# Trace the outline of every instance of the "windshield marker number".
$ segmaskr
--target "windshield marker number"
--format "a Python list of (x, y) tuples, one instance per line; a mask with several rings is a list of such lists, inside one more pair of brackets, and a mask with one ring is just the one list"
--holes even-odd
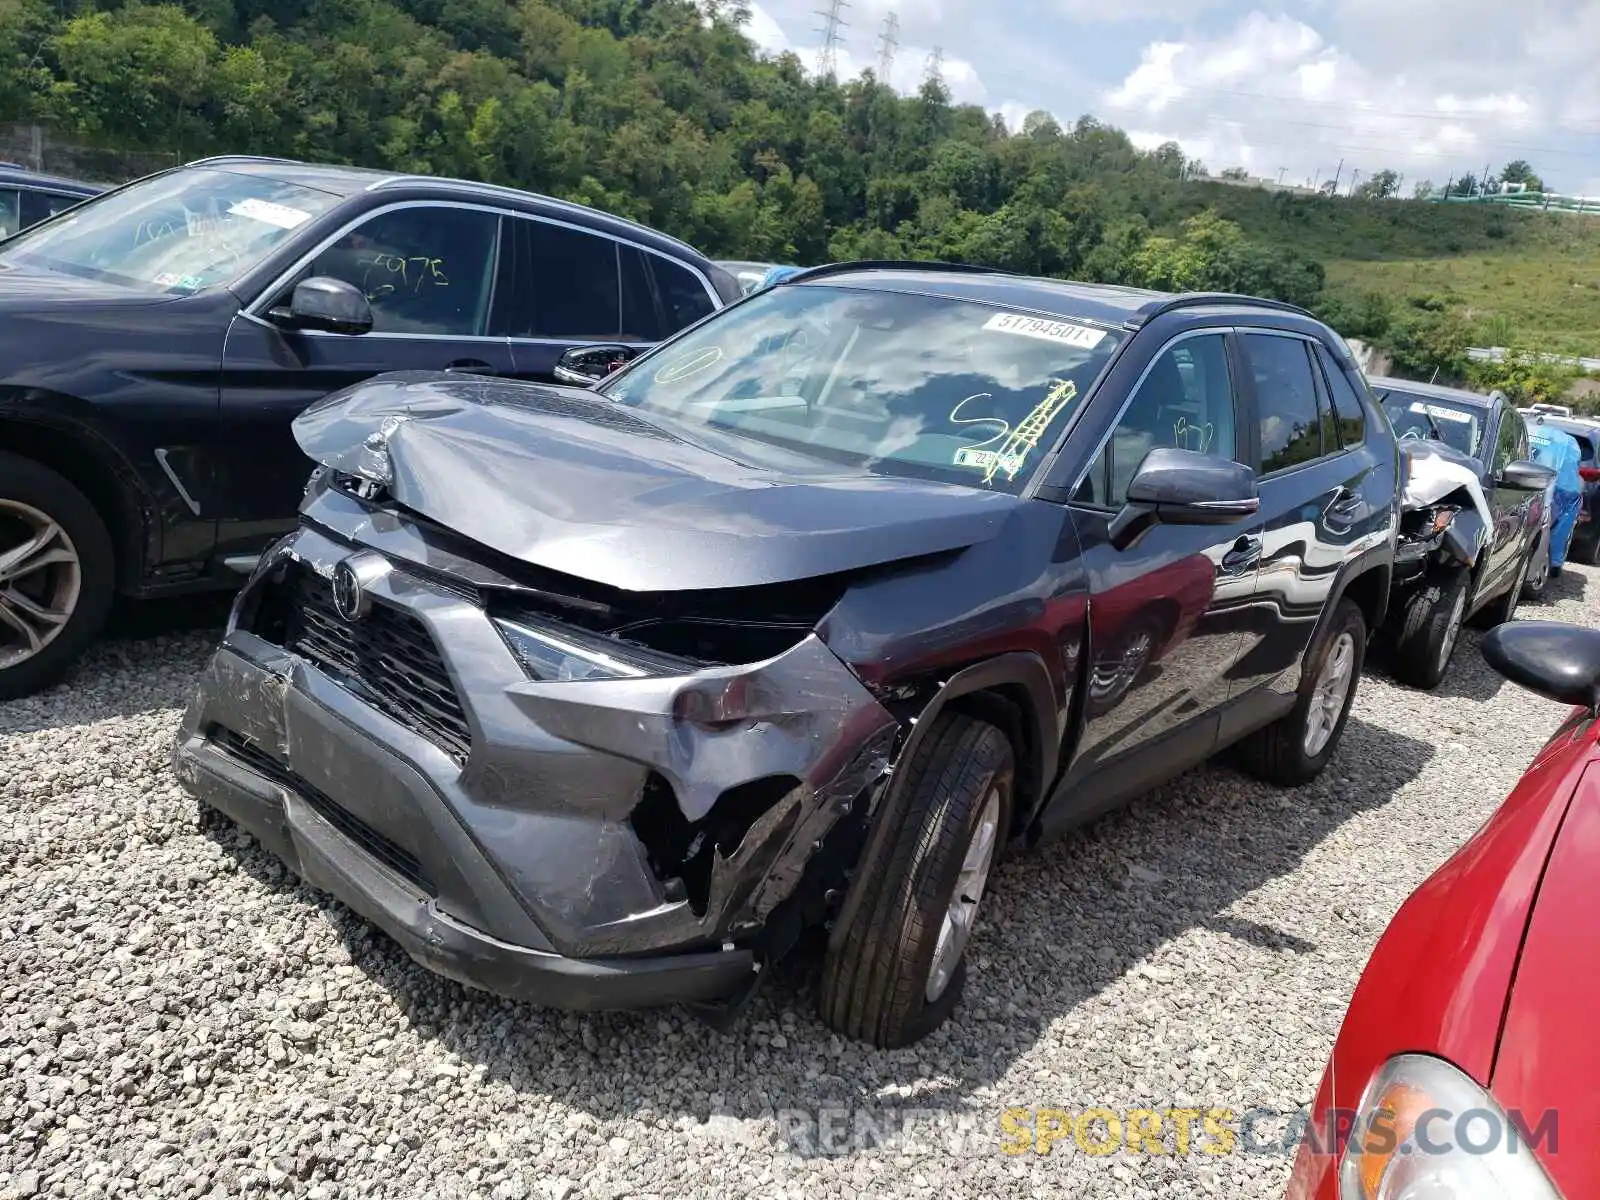
[(1104, 339), (1105, 331), (1085, 325), (1017, 314), (997, 313), (983, 327), (986, 331), (1007, 333), (1056, 343), (1082, 349), (1092, 349)]

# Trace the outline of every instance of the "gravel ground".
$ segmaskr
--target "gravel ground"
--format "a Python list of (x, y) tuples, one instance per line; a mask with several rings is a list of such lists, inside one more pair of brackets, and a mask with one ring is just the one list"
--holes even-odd
[[(582, 1019), (501, 1002), (429, 976), (351, 913), (300, 885), (230, 825), (197, 815), (166, 765), (179, 711), (214, 634), (194, 631), (108, 641), (69, 689), (0, 707), (0, 1196), (285, 1194), (310, 1197), (831, 1196), (873, 1195), (1264, 1197), (1281, 1195), (1290, 1160), (1281, 1154), (1089, 1155), (1065, 1138), (1047, 1155), (1001, 1153), (1003, 1108), (1225, 1107), (1288, 1112), (1309, 1101), (1364, 958), (1403, 898), (1484, 820), (1562, 713), (1490, 674), (1469, 635), (1441, 692), (1423, 696), (1369, 675), (1337, 761), (1319, 783), (1292, 793), (1273, 792), (1221, 766), (1195, 771), (1126, 811), (1000, 870), (965, 1001), (953, 1023), (911, 1050), (881, 1054), (829, 1035), (813, 1017), (815, 959), (785, 965), (735, 1032), (719, 1035), (679, 1011)], [(1549, 602), (1522, 613), (1600, 625), (1600, 572), (1571, 567)]]

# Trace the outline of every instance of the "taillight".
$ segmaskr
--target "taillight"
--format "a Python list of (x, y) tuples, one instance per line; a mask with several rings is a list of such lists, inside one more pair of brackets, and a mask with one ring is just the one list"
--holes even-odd
[(1579, 474), (1581, 479), (1586, 482), (1593, 482), (1600, 481), (1600, 467), (1586, 466), (1579, 468)]

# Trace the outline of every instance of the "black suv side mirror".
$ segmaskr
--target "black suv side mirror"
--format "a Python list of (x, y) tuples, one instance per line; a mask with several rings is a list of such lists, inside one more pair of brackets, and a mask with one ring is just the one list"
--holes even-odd
[(552, 372), (556, 380), (562, 383), (588, 388), (599, 382), (639, 355), (640, 347), (618, 343), (571, 348), (561, 356)]
[(313, 330), (358, 336), (370, 332), (373, 326), (373, 315), (370, 303), (361, 291), (347, 282), (329, 277), (312, 277), (296, 285), (289, 305), (273, 308), (267, 315), (275, 322), (290, 329)]
[(1530, 460), (1519, 460), (1508, 463), (1503, 469), (1495, 482), (1497, 486), (1504, 486), (1522, 490), (1543, 492), (1556, 475), (1551, 469)]
[(1192, 525), (1226, 525), (1258, 513), (1260, 505), (1254, 472), (1242, 464), (1179, 448), (1156, 448), (1145, 456), (1128, 488), (1126, 505), (1112, 521), (1109, 531), (1113, 546), (1119, 550), (1128, 548), (1155, 524)]

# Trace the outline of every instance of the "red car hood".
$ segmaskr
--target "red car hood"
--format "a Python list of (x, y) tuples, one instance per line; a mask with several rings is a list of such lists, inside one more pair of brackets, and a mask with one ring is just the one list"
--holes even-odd
[(1546, 869), (1518, 965), (1490, 1090), (1504, 1109), (1519, 1109), (1532, 1126), (1545, 1110), (1556, 1110), (1558, 1141), (1555, 1152), (1541, 1154), (1541, 1160), (1564, 1197), (1600, 1196), (1600, 1158), (1588, 1143), (1600, 1123), (1600, 1039), (1595, 1033), (1593, 999), (1600, 991), (1600, 763), (1593, 762), (1579, 783)]

